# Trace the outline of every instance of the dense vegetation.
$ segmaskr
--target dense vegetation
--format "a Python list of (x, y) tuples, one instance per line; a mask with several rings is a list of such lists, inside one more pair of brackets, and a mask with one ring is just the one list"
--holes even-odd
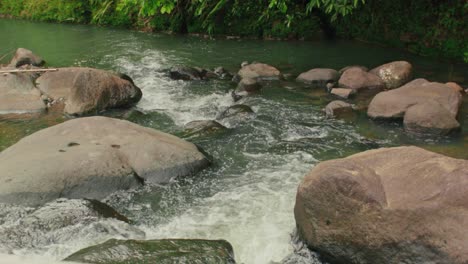
[(394, 1), (376, 0), (212, 0), (39, 0), (0, 0), (0, 14), (43, 21), (86, 23), (102, 25), (133, 27), (150, 31), (167, 31), (183, 33), (201, 33), (213, 35), (223, 34), (227, 35), (250, 36), (265, 38), (297, 39), (312, 39), (321, 36), (324, 31), (328, 37), (336, 35), (343, 37), (357, 38), (403, 47), (420, 54), (450, 58), (468, 61), (468, 2), (460, 0), (418, 0), (412, 1), (398, 0)]

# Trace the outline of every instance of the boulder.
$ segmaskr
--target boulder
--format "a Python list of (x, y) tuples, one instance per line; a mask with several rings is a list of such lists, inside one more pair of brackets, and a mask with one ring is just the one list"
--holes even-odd
[(179, 239), (147, 240), (120, 240), (112, 239), (102, 244), (83, 249), (73, 254), (65, 259), (67, 261), (74, 261), (84, 263), (116, 264), (135, 263), (162, 263), (167, 264), (174, 263), (192, 263), (215, 264), (235, 264), (233, 249), (229, 242), (222, 240)]
[(247, 118), (253, 114), (254, 114), (254, 112), (250, 106), (240, 104), (238, 105), (234, 105), (230, 107), (218, 115), (216, 119), (218, 120), (222, 120), (232, 118)]
[(330, 118), (337, 117), (342, 114), (352, 112), (353, 108), (352, 105), (343, 101), (337, 100), (330, 102), (325, 108), (325, 110), (326, 116)]
[(370, 70), (367, 67), (358, 65), (350, 65), (352, 66), (347, 66), (339, 70), (338, 72), (341, 76), (346, 70), (353, 68), (358, 68), (362, 70), (363, 71), (367, 72)]
[(461, 86), (454, 82), (448, 82), (444, 84), (456, 91), (460, 93), (464, 93), (465, 92), (463, 88)]
[(412, 76), (412, 66), (409, 62), (405, 61), (394, 61), (396, 62), (391, 62), (380, 66), (373, 69), (370, 72), (380, 77), (384, 82), (387, 89), (393, 89), (401, 86), (410, 81)]
[(18, 48), (14, 56), (10, 62), (10, 67), (16, 67), (14, 68), (20, 67), (24, 65), (30, 65), (37, 66), (39, 67), (44, 65), (45, 61), (40, 57), (36, 55), (31, 51), (23, 48)]
[[(94, 235), (108, 236), (109, 228), (113, 229), (114, 235), (126, 236), (130, 235), (135, 238), (144, 238), (145, 233), (137, 228), (129, 225), (126, 217), (118, 213), (111, 207), (105, 204), (95, 200), (87, 200), (75, 199), (71, 200), (62, 198), (53, 201), (43, 206), (16, 219), (15, 222), (0, 226), (0, 251), (13, 251), (28, 248), (40, 249), (49, 247), (53, 244), (59, 244), (68, 242), (73, 239), (84, 235), (89, 236), (92, 231)], [(114, 219), (114, 221), (109, 221), (109, 219)]]
[(315, 87), (319, 87), (323, 88), (329, 83), (335, 83), (337, 82), (339, 78), (339, 74), (336, 70), (332, 69), (322, 68), (315, 68), (317, 69), (312, 69), (299, 75), (296, 80), (310, 85)]
[(127, 121), (103, 117), (90, 117), (76, 119), (42, 130), (24, 138), (14, 145), (0, 153), (0, 202), (13, 204), (40, 205), (59, 197), (101, 199), (118, 190), (127, 190), (147, 182), (152, 183), (167, 183), (175, 177), (190, 175), (209, 165), (208, 161), (195, 145), (171, 135), (137, 125)]
[(356, 91), (352, 89), (340, 88), (333, 88), (330, 93), (338, 97), (342, 98), (347, 99), (354, 95), (356, 92)]
[(404, 116), (404, 125), (406, 130), (413, 133), (420, 134), (445, 135), (460, 128), (460, 124), (452, 114), (438, 102), (432, 101), (425, 102), (414, 105), (408, 108)]
[(227, 128), (216, 121), (212, 120), (197, 120), (199, 121), (194, 121), (187, 123), (184, 127), (188, 135), (212, 134), (213, 133), (225, 130)]
[(351, 89), (359, 91), (368, 89), (375, 90), (380, 90), (384, 88), (384, 82), (376, 75), (365, 71), (357, 67), (353, 67), (343, 72), (338, 82), (339, 83), (339, 87)]
[(257, 79), (247, 78), (243, 78), (239, 83), (236, 90), (239, 92), (246, 92), (251, 93), (259, 91), (262, 87), (260, 83)]
[(417, 104), (429, 101), (435, 101), (447, 109), (455, 118), (462, 102), (462, 95), (442, 83), (430, 82), (424, 79), (416, 79), (399, 88), (377, 94), (372, 100), (368, 108), (368, 116), (372, 118), (387, 119), (403, 118), (404, 115), (408, 108)]
[(18, 114), (40, 112), (47, 110), (44, 102), (41, 98), (41, 93), (34, 85), (33, 80), (30, 75), (26, 74), (17, 73), (15, 74), (0, 74), (0, 115), (5, 114)]
[(53, 100), (65, 99), (65, 113), (72, 115), (80, 115), (94, 113), (113, 108), (128, 107), (137, 103), (142, 98), (142, 92), (133, 82), (128, 76), (115, 74), (101, 70), (89, 68), (61, 68), (56, 72), (47, 72), (37, 79), (37, 87), (46, 95)]
[(170, 78), (176, 80), (187, 80), (185, 81), (194, 80), (200, 80), (204, 79), (204, 76), (206, 72), (204, 72), (200, 69), (199, 69), (192, 67), (182, 66), (178, 66), (170, 69), (169, 74)]
[(415, 147), (398, 147), (367, 151), (346, 158), (326, 161), (316, 165), (301, 183), (298, 189), (294, 212), (299, 233), (311, 249), (318, 252), (329, 263), (353, 263), (366, 264), (381, 263), (396, 264), (402, 263), (413, 264), (420, 263), (463, 264), (468, 263), (468, 237), (465, 231), (468, 224), (468, 161), (444, 156)]
[(249, 78), (268, 81), (274, 80), (278, 80), (281, 78), (281, 74), (279, 70), (274, 67), (267, 64), (259, 63), (251, 63), (253, 64), (248, 64), (244, 66), (239, 70), (238, 74), (240, 78), (241, 79), (245, 78)]

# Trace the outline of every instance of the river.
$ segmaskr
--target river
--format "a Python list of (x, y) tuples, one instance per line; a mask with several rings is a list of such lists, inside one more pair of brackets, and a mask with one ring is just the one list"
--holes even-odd
[[(252, 107), (255, 112), (255, 118), (225, 124), (231, 130), (211, 136), (186, 138), (202, 147), (214, 160), (213, 166), (192, 177), (177, 180), (167, 186), (149, 186), (138, 190), (117, 193), (104, 200), (134, 221), (134, 226), (145, 233), (144, 238), (192, 238), (225, 239), (232, 243), (237, 261), (246, 264), (279, 262), (292, 251), (291, 238), (295, 225), (293, 211), (296, 189), (303, 176), (320, 161), (341, 157), (374, 148), (404, 145), (416, 145), (457, 158), (468, 158), (468, 106), (466, 97), (459, 116), (462, 123), (462, 133), (452, 136), (435, 139), (409, 136), (404, 133), (401, 124), (373, 122), (362, 113), (348, 120), (325, 119), (322, 108), (333, 99), (325, 91), (308, 89), (291, 80), (268, 84), (260, 94), (249, 97), (243, 103)], [(196, 82), (172, 81), (162, 71), (176, 65), (200, 66), (206, 68), (221, 66), (235, 73), (242, 61), (260, 61), (276, 66), (284, 73), (295, 75), (312, 68), (323, 67), (339, 69), (345, 66), (357, 64), (372, 67), (394, 60), (408, 60), (414, 65), (415, 76), (443, 82), (451, 80), (468, 86), (468, 65), (456, 65), (410, 54), (403, 51), (352, 41), (318, 42), (205, 39), (197, 37), (146, 33), (127, 30), (77, 25), (52, 24), (0, 19), (1, 55), (21, 47), (27, 48), (42, 56), (51, 67), (84, 66), (118, 71), (128, 74), (143, 91), (144, 95), (137, 107), (139, 111), (123, 116), (131, 121), (183, 137), (183, 125), (194, 120), (214, 119), (218, 113), (234, 103), (228, 91), (236, 86), (229, 81), (215, 80)], [(110, 220), (88, 226), (78, 226), (56, 231), (37, 241), (3, 245), (0, 238), (0, 253), (10, 252), (21, 255), (42, 256), (61, 259), (81, 248), (102, 242), (109, 238), (140, 238), (142, 234)], [(0, 150), (4, 149), (24, 136), (40, 129), (64, 121), (61, 116), (45, 116), (31, 120), (14, 120), (0, 119)], [(4, 206), (0, 210), (1, 224), (5, 225), (30, 209)], [(117, 116), (121, 113), (108, 112), (104, 115)]]

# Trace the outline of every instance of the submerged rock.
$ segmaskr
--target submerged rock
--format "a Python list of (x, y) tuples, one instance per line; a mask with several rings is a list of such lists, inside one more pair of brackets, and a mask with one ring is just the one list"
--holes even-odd
[(196, 172), (209, 165), (208, 161), (195, 145), (171, 135), (137, 125), (130, 122), (104, 117), (90, 117), (76, 119), (42, 130), (22, 139), (16, 144), (0, 153), (0, 202), (16, 204), (39, 205), (60, 197), (101, 199), (118, 190), (126, 190), (140, 185), (145, 182), (158, 183), (166, 183), (178, 176), (185, 176)]
[(205, 73), (203, 72), (199, 69), (191, 67), (183, 66), (178, 66), (170, 69), (169, 74), (171, 79), (178, 80), (202, 80), (204, 77)]
[[(7, 225), (0, 226), (0, 248), (11, 250), (22, 248), (37, 248), (50, 246), (51, 243), (57, 243), (64, 242), (71, 239), (86, 227), (90, 230), (101, 221), (105, 219), (115, 219), (123, 222), (118, 224), (121, 228), (118, 232), (123, 235), (131, 234), (143, 238), (145, 234), (141, 230), (132, 227), (127, 224), (129, 220), (109, 206), (96, 200), (66, 199), (57, 199), (17, 219), (15, 223), (11, 223)], [(99, 233), (106, 233), (105, 226), (101, 226)]]
[(451, 113), (455, 118), (462, 102), (462, 95), (444, 84), (435, 82), (429, 82), (424, 79), (416, 79), (399, 88), (392, 90), (379, 93), (372, 99), (367, 112), (370, 118), (389, 119), (402, 118), (409, 107), (411, 107), (417, 104), (434, 101), (441, 105)]
[(135, 263), (160, 263), (164, 264), (181, 263), (225, 264), (235, 264), (233, 249), (231, 245), (226, 241), (222, 240), (172, 239), (154, 240), (120, 240), (112, 239), (102, 244), (83, 249), (73, 254), (65, 259), (67, 261), (74, 261), (86, 263), (114, 264)]
[(46, 110), (46, 106), (44, 102), (41, 98), (41, 93), (34, 85), (33, 80), (30, 75), (26, 74), (17, 73), (15, 74), (0, 74), (0, 115), (5, 114), (13, 114), (34, 113), (41, 112)]
[(232, 74), (227, 71), (227, 70), (220, 66), (221, 67), (216, 67), (213, 71), (219, 78), (224, 79), (231, 79), (233, 77)]
[(396, 263), (421, 263), (462, 264), (468, 262), (468, 237), (464, 231), (468, 222), (468, 197), (466, 193), (468, 186), (468, 160), (450, 158), (415, 147), (398, 147), (367, 151), (346, 158), (326, 161), (319, 164), (305, 177), (298, 189), (294, 212), (299, 233), (311, 249), (320, 253), (323, 258), (331, 263)]
[(460, 128), (460, 124), (453, 115), (452, 113), (451, 113), (439, 103), (434, 101), (428, 101), (430, 102), (425, 102), (414, 105), (408, 108), (404, 116), (404, 125), (406, 130), (413, 133), (420, 134), (445, 135)]
[(359, 92), (362, 90), (380, 90), (384, 88), (384, 83), (377, 75), (363, 71), (361, 68), (353, 67), (345, 71), (344, 71), (339, 80), (339, 87), (352, 89)]
[(10, 62), (10, 67), (14, 67), (17, 68), (26, 65), (38, 66), (39, 67), (44, 65), (45, 61), (40, 57), (35, 54), (31, 51), (23, 48), (18, 48), (14, 56)]
[(396, 61), (394, 62), (388, 63), (375, 68), (370, 71), (372, 73), (380, 77), (384, 82), (387, 89), (393, 89), (401, 86), (410, 81), (412, 76), (412, 66), (409, 62), (405, 61)]
[(107, 109), (114, 108), (128, 107), (137, 103), (142, 98), (142, 93), (140, 89), (134, 85), (133, 81), (127, 75), (117, 75), (106, 71), (89, 68), (61, 68), (56, 72), (47, 72), (37, 79), (37, 87), (46, 95), (53, 100), (65, 99), (65, 113), (72, 115), (80, 115), (99, 112)]
[(325, 112), (327, 117), (329, 118), (338, 117), (343, 114), (346, 113), (352, 112), (354, 110), (353, 109), (352, 105), (343, 101), (337, 100), (330, 102), (325, 108)]
[(238, 105), (234, 105), (230, 107), (218, 115), (216, 119), (218, 120), (231, 119), (242, 119), (249, 118), (250, 116), (254, 114), (254, 112), (250, 106), (240, 104)]
[(275, 80), (279, 80), (281, 78), (281, 74), (279, 70), (274, 67), (267, 64), (259, 63), (251, 63), (253, 64), (248, 64), (244, 66), (239, 70), (238, 75), (241, 79), (248, 78), (267, 81)]
[(197, 134), (197, 135), (204, 134), (210, 134), (225, 130), (227, 128), (219, 123), (213, 120), (201, 120), (197, 121), (194, 121), (187, 123), (184, 127), (188, 135), (192, 135)]
[(314, 87), (316, 87), (325, 88), (328, 83), (335, 83), (339, 80), (339, 75), (337, 71), (333, 69), (319, 68), (315, 68), (317, 69), (312, 69), (299, 75), (296, 80), (310, 85)]

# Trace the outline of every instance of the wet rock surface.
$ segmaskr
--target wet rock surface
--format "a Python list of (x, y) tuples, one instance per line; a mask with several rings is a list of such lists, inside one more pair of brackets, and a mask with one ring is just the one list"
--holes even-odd
[(102, 244), (83, 249), (66, 258), (67, 261), (77, 261), (85, 263), (118, 264), (123, 263), (161, 263), (165, 264), (178, 263), (235, 264), (233, 249), (231, 245), (226, 241), (222, 240), (199, 240), (193, 239), (189, 240), (177, 239), (151, 240), (118, 240), (112, 239)]
[(16, 144), (0, 153), (0, 183), (0, 202), (16, 204), (39, 205), (59, 197), (101, 199), (118, 190), (126, 190), (139, 186), (145, 182), (156, 183), (166, 183), (175, 177), (189, 175), (198, 171), (207, 166), (209, 162), (195, 145), (168, 134), (144, 127), (125, 121), (103, 117), (89, 117), (76, 119), (42, 130), (22, 139)]
[(312, 169), (299, 186), (294, 210), (299, 232), (310, 248), (319, 252), (324, 259), (333, 263), (401, 263), (404, 259), (404, 263), (455, 263), (460, 264), (468, 262), (468, 238), (464, 232), (468, 217), (466, 188), (468, 188), (468, 161), (444, 156), (415, 147), (397, 147), (367, 151), (344, 158), (322, 162)]

